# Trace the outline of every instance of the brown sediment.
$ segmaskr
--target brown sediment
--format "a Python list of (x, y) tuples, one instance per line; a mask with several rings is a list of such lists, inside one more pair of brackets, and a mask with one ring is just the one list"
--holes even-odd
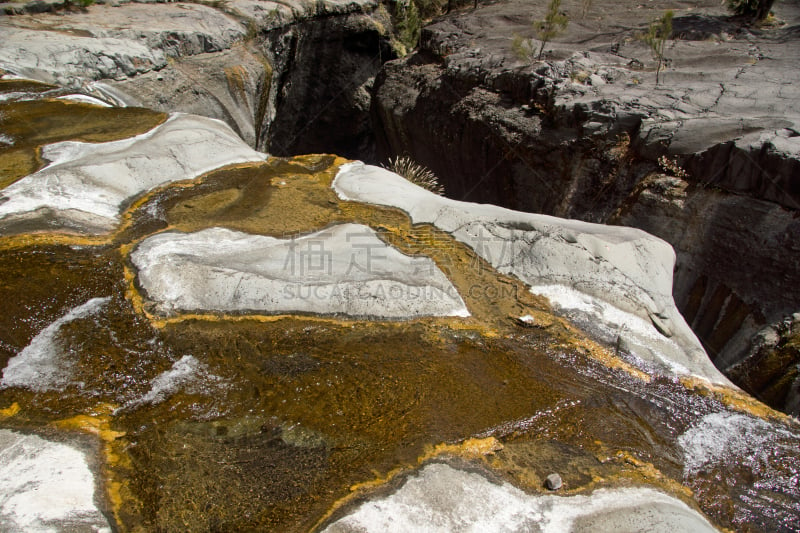
[(59, 87), (34, 80), (22, 79), (0, 79), (0, 94), (15, 93), (13, 92), (38, 93), (45, 92), (49, 90), (57, 89)]
[(164, 122), (168, 115), (141, 108), (121, 108), (97, 106), (79, 102), (46, 99), (4, 103), (0, 104), (0, 130), (14, 141), (11, 147), (0, 146), (0, 186), (6, 187), (17, 180), (38, 170), (44, 165), (38, 153), (42, 145), (63, 141), (104, 142), (125, 139), (148, 131)]

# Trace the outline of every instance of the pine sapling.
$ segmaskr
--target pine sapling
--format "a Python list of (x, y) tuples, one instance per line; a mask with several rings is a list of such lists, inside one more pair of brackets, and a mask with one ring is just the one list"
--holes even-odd
[(541, 42), (540, 48), (536, 59), (541, 61), (547, 42), (564, 31), (567, 26), (569, 21), (568, 17), (559, 11), (561, 0), (551, 0), (545, 18), (534, 22), (534, 26), (538, 38)]
[(656, 74), (656, 85), (659, 85), (659, 74), (664, 63), (664, 50), (666, 41), (671, 37), (672, 31), (672, 26), (673, 12), (668, 9), (661, 18), (651, 21), (647, 33), (643, 34), (641, 38), (649, 47), (657, 63)]

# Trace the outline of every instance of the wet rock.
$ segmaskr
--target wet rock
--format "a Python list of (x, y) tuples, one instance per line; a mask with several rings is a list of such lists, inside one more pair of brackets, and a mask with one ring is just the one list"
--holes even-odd
[[(678, 311), (672, 299), (672, 275), (675, 256), (668, 244), (639, 230), (558, 219), (548, 216), (515, 212), (494, 206), (460, 202), (435, 195), (384, 169), (356, 162), (342, 166), (332, 185), (341, 198), (397, 207), (407, 212), (415, 223), (431, 223), (468, 245), (478, 254), (502, 272), (513, 274), (532, 286), (531, 291), (548, 297), (555, 307), (609, 345), (616, 345), (620, 329), (626, 332), (627, 345), (639, 361), (645, 361), (667, 374), (700, 375), (716, 383), (729, 382), (711, 363), (703, 348)], [(657, 315), (662, 330), (673, 332), (669, 338), (653, 325), (652, 315)]]
[(0, 523), (5, 530), (22, 531), (78, 530), (111, 532), (108, 522), (95, 503), (95, 481), (83, 452), (69, 444), (49, 441), (35, 435), (28, 435), (5, 429), (0, 429), (0, 461), (4, 467), (0, 471)]
[(546, 477), (545, 482), (547, 488), (554, 491), (559, 489), (562, 487), (563, 483), (560, 475), (556, 473), (551, 473)]
[(394, 531), (399, 532), (419, 530), (442, 532), (462, 530), (477, 531), (540, 531), (544, 532), (625, 530), (630, 531), (655, 531), (666, 533), (676, 530), (706, 532), (717, 531), (704, 517), (676, 498), (651, 489), (598, 490), (590, 495), (564, 497), (529, 495), (506, 483), (496, 484), (477, 473), (466, 472), (444, 464), (431, 464), (421, 469), (392, 494), (367, 501), (323, 529), (328, 533)]
[[(592, 22), (572, 22), (565, 33), (549, 45), (554, 53), (545, 61), (519, 61), (505, 35), (531, 35), (514, 0), (444, 17), (424, 29), (418, 52), (387, 64), (376, 80), (373, 118), (379, 126), (378, 157), (407, 154), (436, 173), (452, 198), (493, 203), (518, 210), (638, 227), (668, 241), (677, 251), (675, 299), (716, 363), (723, 370), (742, 357), (754, 332), (797, 310), (800, 282), (796, 245), (779, 235), (794, 235), (800, 194), (793, 177), (800, 171), (800, 116), (796, 107), (800, 50), (795, 30), (800, 14), (796, 4), (776, 4), (775, 13), (788, 25), (755, 30), (736, 24), (715, 2), (705, 1), (686, 11), (677, 10), (675, 39), (670, 42), (669, 64), (656, 87), (651, 56), (635, 35), (660, 13), (655, 6), (632, 2), (617, 9), (613, 24), (598, 11)], [(654, 174), (663, 172), (666, 165), (687, 184), (680, 198), (641, 194)], [(658, 318), (653, 324), (668, 333)]]
[(252, 150), (223, 123), (207, 118), (176, 114), (163, 124), (144, 134), (129, 139), (101, 144), (66, 142), (44, 146), (43, 157), (51, 162), (47, 167), (14, 183), (0, 193), (0, 232), (14, 232), (15, 227), (43, 226), (88, 234), (110, 232), (117, 226), (121, 209), (126, 201), (161, 184), (195, 177), (226, 164), (251, 161), (263, 161), (266, 156)]
[(73, 381), (69, 372), (70, 363), (57, 341), (57, 337), (61, 328), (72, 321), (90, 316), (101, 311), (108, 302), (110, 298), (94, 298), (73, 309), (46, 327), (18, 354), (10, 359), (3, 371), (0, 387), (23, 387), (38, 392), (42, 392), (50, 390), (62, 390)]

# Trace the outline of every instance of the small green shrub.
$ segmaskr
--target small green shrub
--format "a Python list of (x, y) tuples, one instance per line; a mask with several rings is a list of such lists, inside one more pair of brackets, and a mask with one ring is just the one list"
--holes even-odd
[(533, 22), (537, 37), (541, 42), (538, 54), (536, 59), (541, 59), (545, 49), (547, 42), (564, 31), (568, 24), (569, 20), (566, 14), (560, 12), (560, 6), (561, 0), (551, 0), (545, 17), (545, 19)]
[(417, 163), (408, 156), (399, 156), (393, 159), (390, 158), (388, 164), (383, 167), (403, 177), (409, 181), (438, 195), (443, 196), (445, 192), (444, 187), (439, 183), (438, 179), (434, 173), (425, 167)]
[(394, 14), (393, 18), (395, 27), (395, 33), (398, 39), (408, 51), (417, 46), (419, 40), (422, 24), (419, 10), (414, 0), (398, 0), (394, 6)]
[(658, 85), (660, 72), (664, 63), (664, 50), (666, 41), (671, 37), (672, 31), (672, 20), (674, 15), (672, 11), (668, 9), (661, 18), (651, 21), (647, 32), (640, 36), (640, 37), (648, 46), (657, 62), (656, 75), (656, 85)]

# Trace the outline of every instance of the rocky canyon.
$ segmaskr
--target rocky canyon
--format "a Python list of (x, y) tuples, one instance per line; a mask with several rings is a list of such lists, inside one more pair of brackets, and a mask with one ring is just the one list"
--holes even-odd
[[(536, 54), (525, 53), (525, 43), (539, 44), (535, 21), (545, 19), (548, 3), (508, 0), (446, 5), (374, 0), (157, 2), (35, 0), (0, 4), (0, 334), (0, 531), (795, 531), (800, 520), (800, 245), (800, 160), (800, 5), (779, 0), (759, 24), (734, 15), (716, 1), (646, 2), (563, 1), (559, 7), (569, 23)], [(441, 196), (382, 166), (398, 156), (431, 170), (445, 190)], [(660, 67), (641, 35), (669, 8), (674, 14)]]

